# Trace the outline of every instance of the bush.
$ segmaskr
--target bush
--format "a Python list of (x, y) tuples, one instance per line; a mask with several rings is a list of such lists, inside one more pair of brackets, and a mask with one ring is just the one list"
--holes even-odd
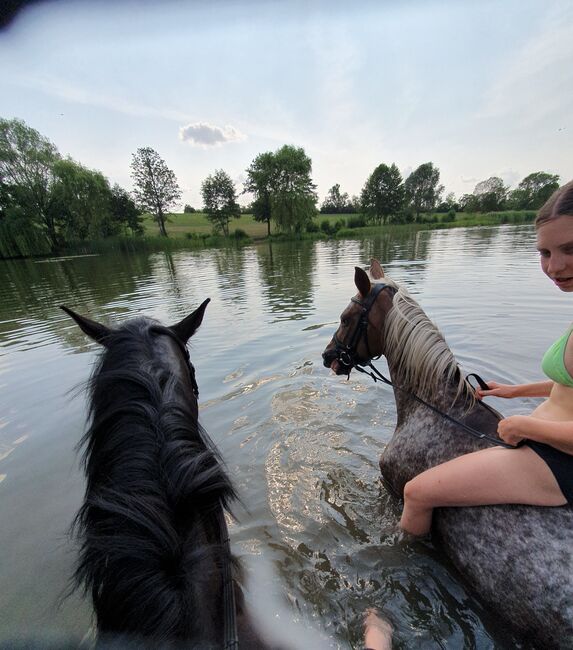
[(325, 220), (321, 222), (320, 226), (320, 230), (324, 233), (328, 235), (334, 234), (334, 231), (331, 226), (329, 222), (330, 221)]
[(366, 227), (366, 220), (364, 215), (354, 215), (356, 216), (349, 217), (347, 221), (347, 227), (350, 229)]
[(335, 233), (337, 232), (346, 226), (344, 219), (339, 219), (334, 223), (333, 228)]
[(446, 213), (448, 214), (443, 214), (438, 220), (442, 223), (450, 223), (455, 221), (456, 215), (455, 210), (451, 209)]
[(319, 226), (316, 222), (312, 221), (311, 221), (307, 223), (306, 227), (306, 231), (309, 233), (316, 233), (320, 230)]
[(249, 239), (249, 235), (243, 230), (244, 229), (238, 228), (234, 231), (233, 236), (238, 240), (245, 239)]

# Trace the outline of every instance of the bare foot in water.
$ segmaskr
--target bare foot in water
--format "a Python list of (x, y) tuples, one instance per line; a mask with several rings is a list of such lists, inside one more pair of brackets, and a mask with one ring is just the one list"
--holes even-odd
[(365, 614), (364, 621), (364, 644), (365, 650), (391, 650), (392, 646), (392, 638), (393, 628), (389, 622), (379, 617), (375, 609), (368, 609)]

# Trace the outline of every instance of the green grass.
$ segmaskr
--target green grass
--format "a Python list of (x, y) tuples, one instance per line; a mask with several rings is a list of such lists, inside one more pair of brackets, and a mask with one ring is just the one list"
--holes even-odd
[[(213, 231), (213, 226), (204, 213), (184, 213), (170, 214), (166, 226), (167, 231), (170, 238), (184, 237), (189, 233), (200, 235), (211, 235)], [(229, 229), (231, 236), (238, 228), (245, 231), (250, 238), (257, 239), (267, 236), (267, 224), (255, 221), (252, 215), (243, 215), (238, 219), (233, 219), (229, 225)], [(145, 215), (143, 223), (146, 235), (159, 235), (158, 227), (150, 215)]]

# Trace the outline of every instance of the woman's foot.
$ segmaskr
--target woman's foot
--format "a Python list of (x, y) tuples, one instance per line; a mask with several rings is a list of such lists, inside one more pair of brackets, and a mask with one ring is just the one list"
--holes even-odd
[(392, 644), (392, 637), (393, 629), (390, 623), (380, 617), (375, 609), (369, 609), (365, 612), (364, 621), (364, 642), (365, 650), (391, 650)]

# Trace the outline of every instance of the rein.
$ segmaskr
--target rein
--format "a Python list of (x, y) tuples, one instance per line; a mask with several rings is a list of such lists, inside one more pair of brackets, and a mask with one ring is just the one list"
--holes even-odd
[[(354, 365), (358, 371), (368, 375), (376, 382), (380, 380), (387, 385), (404, 392), (442, 417), (465, 431), (471, 435), (477, 438), (502, 447), (510, 449), (516, 449), (524, 444), (522, 440), (516, 445), (512, 445), (502, 440), (484, 433), (458, 420), (424, 400), (414, 393), (408, 390), (394, 384), (374, 367), (375, 366), (369, 361), (365, 366), (370, 368), (372, 372), (367, 371), (364, 366)], [(474, 376), (482, 388), (487, 385), (477, 374), (472, 373), (467, 377)], [(482, 406), (493, 412), (491, 408), (479, 401)]]
[[(217, 513), (217, 519), (221, 533), (220, 543), (224, 550), (224, 557), (222, 565), (222, 581), (223, 585), (222, 594), (223, 616), (223, 650), (239, 650), (235, 593), (231, 567), (231, 558), (230, 539), (224, 513), (223, 503), (221, 503)], [(161, 326), (154, 326), (149, 329), (153, 334), (169, 336), (176, 344), (184, 355), (189, 373), (194, 396), (198, 399), (199, 391), (194, 368), (185, 342), (180, 339), (171, 329)]]
[[(333, 338), (337, 355), (337, 359), (347, 372), (348, 378), (353, 367), (371, 377), (375, 382), (380, 381), (393, 388), (404, 392), (442, 417), (478, 439), (509, 449), (517, 449), (523, 445), (525, 441), (521, 441), (516, 445), (512, 445), (500, 439), (484, 433), (454, 418), (447, 413), (427, 402), (411, 391), (394, 384), (374, 367), (372, 360), (379, 359), (381, 355), (374, 357), (370, 351), (367, 333), (369, 322), (369, 313), (375, 301), (383, 290), (388, 289), (395, 294), (397, 289), (382, 282), (374, 285), (364, 301), (354, 297), (350, 300), (362, 307), (361, 316), (351, 337), (349, 344), (345, 344), (339, 340), (335, 333)], [(360, 361), (357, 354), (357, 348), (361, 338), (364, 339), (368, 355), (368, 360), (364, 362)], [(476, 373), (471, 373), (466, 380), (471, 387), (468, 378), (473, 376), (482, 389), (487, 389), (487, 385)], [(481, 406), (495, 413), (493, 409), (479, 400)], [(371, 371), (364, 369), (369, 367)]]

